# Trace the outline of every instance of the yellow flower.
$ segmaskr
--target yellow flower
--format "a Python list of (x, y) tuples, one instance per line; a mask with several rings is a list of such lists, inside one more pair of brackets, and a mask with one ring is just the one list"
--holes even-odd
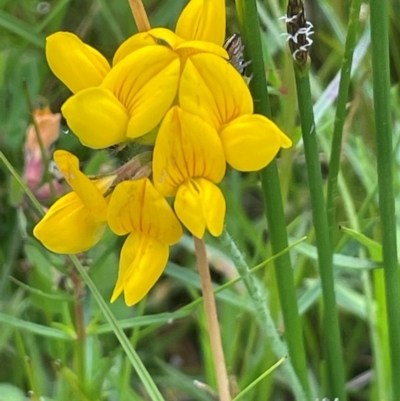
[(228, 60), (228, 55), (226, 51), (223, 47), (226, 25), (226, 21), (225, 0), (191, 0), (182, 12), (179, 18), (176, 26), (175, 33), (170, 30), (163, 28), (157, 28), (134, 35), (121, 44), (114, 56), (113, 65), (115, 65), (131, 53), (145, 46), (163, 45), (169, 48), (180, 56), (183, 65), (186, 58), (190, 55), (203, 52), (212, 53)]
[(182, 109), (199, 116), (213, 126), (218, 132), (222, 142), (226, 160), (234, 168), (241, 171), (254, 171), (259, 170), (269, 164), (276, 155), (281, 147), (286, 148), (291, 146), (291, 140), (270, 120), (263, 116), (253, 114), (253, 101), (248, 88), (242, 77), (233, 66), (215, 55), (203, 53), (191, 56), (187, 61), (181, 77), (179, 91), (179, 103)]
[(108, 222), (111, 229), (119, 236), (130, 233), (121, 250), (118, 279), (110, 301), (115, 301), (122, 292), (124, 292), (125, 303), (130, 306), (140, 301), (154, 285), (164, 270), (169, 256), (169, 246), (179, 241), (182, 234), (182, 229), (180, 224), (168, 203), (154, 187), (148, 179), (143, 179), (132, 181), (125, 181), (117, 185), (111, 196), (108, 212)]
[(225, 214), (225, 201), (221, 191), (215, 184), (221, 181), (225, 173), (226, 164), (221, 142), (215, 129), (210, 125), (195, 115), (183, 111), (178, 105), (169, 110), (160, 127), (155, 146), (153, 157), (153, 174), (155, 187), (165, 196), (176, 196), (174, 206), (178, 217), (191, 233), (199, 238), (203, 238), (206, 227), (212, 235), (217, 236), (222, 233)]
[(46, 54), (50, 67), (58, 78), (64, 82), (75, 94), (63, 104), (62, 111), (69, 126), (84, 145), (95, 149), (104, 148), (141, 137), (157, 126), (176, 97), (180, 73), (188, 56), (202, 52), (210, 52), (222, 57), (229, 58), (222, 45), (225, 28), (225, 0), (192, 0), (185, 9), (178, 22), (177, 31), (190, 40), (186, 41), (170, 30), (163, 28), (158, 28), (134, 35), (123, 43), (115, 53), (112, 70), (106, 59), (96, 50), (82, 42), (77, 36), (67, 32), (59, 32), (47, 37)]
[(221, 46), (211, 42), (195, 40), (186, 41), (173, 32), (165, 28), (155, 28), (145, 32), (139, 33), (134, 35), (123, 42), (116, 52), (113, 59), (113, 64), (114, 66), (136, 51), (145, 47), (154, 46), (163, 46), (176, 53), (180, 58), (182, 67), (183, 66), (188, 56), (199, 53), (211, 53), (228, 60), (228, 55), (225, 49)]
[(175, 30), (176, 34), (188, 41), (195, 40), (207, 41), (222, 46), (224, 42), (226, 25), (226, 19), (225, 0), (191, 0), (182, 12), (178, 20)]
[(59, 150), (54, 153), (54, 159), (58, 167), (73, 190), (54, 203), (43, 218), (35, 227), (33, 233), (35, 237), (41, 241), (46, 248), (57, 253), (79, 253), (87, 250), (96, 244), (100, 239), (107, 225), (106, 216), (107, 202), (103, 195), (111, 185), (116, 176), (109, 176), (92, 181), (79, 170), (79, 160), (67, 151)]
[(95, 49), (81, 41), (76, 35), (68, 32), (56, 32), (46, 38), (46, 56), (48, 64), (55, 75), (74, 93), (87, 88), (100, 85), (105, 76), (110, 70), (110, 66), (107, 60)]
[(107, 74), (100, 86), (90, 88), (80, 91), (66, 101), (61, 109), (70, 127), (84, 145), (94, 148), (104, 148), (122, 142), (142, 136), (154, 128), (160, 121), (171, 105), (176, 95), (180, 72), (180, 65), (178, 57), (175, 53), (163, 46), (152, 46), (140, 49), (126, 57)]

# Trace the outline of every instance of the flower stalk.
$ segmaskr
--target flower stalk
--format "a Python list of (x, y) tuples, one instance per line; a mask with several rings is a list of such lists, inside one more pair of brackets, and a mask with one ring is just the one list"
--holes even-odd
[(311, 204), (318, 256), (319, 269), (322, 288), (322, 296), (324, 305), (323, 314), (323, 328), (325, 340), (325, 354), (327, 359), (328, 383), (331, 398), (337, 398), (346, 401), (344, 369), (337, 308), (335, 296), (331, 242), (323, 192), (323, 184), (319, 159), (319, 154), (314, 121), (309, 78), (307, 74), (295, 67), (296, 86), (299, 99), (299, 110), (301, 118), (301, 123), (310, 193)]
[[(310, 60), (308, 56), (308, 48), (291, 46), (298, 99), (299, 110), (309, 186), (314, 229), (315, 233), (319, 268), (322, 291), (323, 305), (322, 327), (325, 339), (324, 346), (327, 363), (327, 373), (328, 383), (326, 391), (328, 398), (338, 398), (342, 401), (346, 400), (344, 368), (337, 307), (336, 303), (333, 270), (333, 254), (323, 189), (323, 185), (314, 117), (309, 77), (309, 70)], [(294, 43), (297, 32), (303, 32), (311, 25), (305, 18), (303, 1), (299, 0), (289, 0), (286, 18), (288, 28), (293, 26), (299, 31), (295, 32), (288, 29), (290, 37), (289, 43)], [(303, 33), (303, 40), (308, 39)]]
[(200, 276), (205, 310), (210, 337), (211, 344), (217, 379), (219, 397), (220, 401), (230, 401), (231, 399), (229, 384), (229, 380), (226, 367), (221, 338), (216, 306), (212, 285), (211, 277), (208, 264), (204, 239), (200, 239), (194, 236), (194, 242), (196, 254), (199, 273)]
[(141, 0), (128, 0), (137, 28), (139, 32), (145, 32), (151, 29), (150, 23), (147, 16), (144, 6)]
[(84, 313), (84, 306), (83, 299), (84, 301), (85, 288), (81, 279), (78, 275), (74, 270), (71, 275), (71, 279), (73, 283), (74, 287), (75, 296), (74, 309), (74, 315), (76, 335), (75, 360), (76, 365), (76, 369), (78, 381), (83, 392), (85, 388), (86, 378), (85, 354), (86, 340), (85, 318)]

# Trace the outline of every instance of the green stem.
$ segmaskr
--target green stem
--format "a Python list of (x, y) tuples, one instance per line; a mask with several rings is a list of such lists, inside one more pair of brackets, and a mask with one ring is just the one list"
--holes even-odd
[(325, 353), (327, 360), (329, 391), (328, 398), (334, 399), (336, 397), (343, 401), (347, 399), (345, 392), (344, 367), (337, 309), (335, 295), (332, 259), (332, 250), (327, 216), (323, 191), (323, 185), (314, 118), (312, 101), (308, 71), (307, 67), (300, 67), (294, 64), (300, 116), (309, 185), (314, 228), (317, 248), (323, 300), (323, 325), (325, 344)]
[[(222, 243), (227, 247), (242, 280), (254, 304), (256, 312), (255, 315), (267, 338), (276, 357), (280, 358), (287, 353), (286, 345), (281, 340), (276, 328), (268, 307), (265, 294), (265, 290), (257, 277), (253, 274), (258, 267), (250, 269), (245, 260), (242, 254), (228, 232), (224, 231), (222, 238)], [(285, 372), (286, 376), (290, 382), (297, 401), (304, 401), (312, 398), (306, 395), (297, 373), (294, 369), (293, 360), (289, 359), (288, 363), (283, 364), (282, 368)], [(222, 288), (218, 286), (218, 291)]]
[(76, 335), (75, 359), (77, 378), (79, 384), (82, 390), (85, 391), (86, 384), (85, 381), (86, 374), (85, 373), (85, 360), (86, 338), (86, 334), (84, 314), (84, 307), (83, 303), (84, 293), (84, 287), (80, 277), (76, 273), (78, 272), (72, 272), (71, 277), (72, 281), (74, 285), (74, 289), (76, 300), (74, 303), (74, 315)]
[[(308, 380), (307, 369), (304, 347), (302, 329), (298, 308), (291, 261), (289, 253), (285, 253), (275, 261), (277, 282), (285, 327), (285, 335), (288, 343), (289, 355), (296, 373), (306, 394), (311, 400), (311, 394)], [(236, 4), (243, 37), (246, 47), (246, 53), (252, 61), (251, 67), (253, 76), (250, 87), (255, 103), (255, 112), (270, 117), (270, 109), (262, 50), (257, 9), (255, 0), (237, 0)], [(285, 218), (280, 187), (280, 183), (276, 161), (272, 161), (261, 173), (264, 201), (272, 249), (277, 253), (288, 247)]]
[(393, 184), (393, 155), (390, 110), (390, 78), (389, 55), (388, 14), (389, 1), (385, 0), (371, 0), (371, 32), (374, 102), (376, 139), (377, 143), (377, 163), (380, 217), (381, 221), (383, 261), (384, 265), (384, 275), (387, 305), (388, 325), (392, 372), (393, 399), (400, 399), (400, 315), (397, 310), (400, 303), (400, 281), (397, 257), (396, 234), (395, 195)]
[(335, 121), (331, 149), (331, 153), (330, 157), (326, 205), (327, 203), (328, 222), (331, 234), (332, 243), (335, 243), (334, 239), (336, 232), (336, 215), (335, 200), (337, 193), (337, 183), (340, 166), (343, 128), (346, 116), (346, 106), (348, 97), (348, 93), (351, 79), (351, 68), (354, 50), (355, 48), (361, 0), (353, 0), (351, 6), (345, 48), (342, 65), (340, 79)]

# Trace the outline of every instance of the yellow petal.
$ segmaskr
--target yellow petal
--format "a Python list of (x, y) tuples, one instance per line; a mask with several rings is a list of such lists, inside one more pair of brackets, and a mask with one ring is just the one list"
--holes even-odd
[(54, 74), (74, 93), (87, 88), (100, 85), (102, 81), (110, 69), (108, 62), (98, 51), (82, 42), (76, 35), (68, 32), (58, 32), (47, 37), (46, 42), (46, 57), (49, 65)]
[(140, 301), (149, 291), (154, 285), (162, 273), (167, 263), (169, 254), (169, 250), (168, 246), (157, 241), (152, 238), (137, 232), (134, 232), (129, 235), (122, 248), (120, 258), (120, 264), (117, 282), (110, 302), (114, 302), (123, 291), (124, 293), (125, 302), (129, 307)]
[(225, 127), (220, 134), (227, 162), (234, 168), (240, 171), (256, 171), (265, 167), (274, 159), (282, 145), (282, 135), (284, 135), (276, 125), (272, 121), (261, 115), (245, 115), (238, 118)]
[(220, 57), (228, 61), (229, 57), (227, 51), (223, 47), (210, 42), (200, 41), (185, 41), (174, 49), (179, 56), (180, 56), (181, 60), (185, 60), (190, 56), (200, 53), (210, 53)]
[(226, 19), (225, 0), (191, 0), (181, 14), (178, 20), (175, 32), (181, 37), (186, 40), (199, 40), (211, 42), (221, 46), (224, 41), (226, 25)]
[(134, 52), (144, 47), (149, 46), (163, 45), (172, 49), (174, 49), (184, 41), (173, 32), (165, 28), (154, 28), (147, 32), (142, 32), (134, 35), (129, 38), (122, 43), (117, 50), (114, 56), (113, 61), (114, 66), (128, 56)]
[(218, 236), (222, 233), (225, 214), (225, 200), (219, 188), (211, 182), (201, 178), (187, 181), (179, 187), (175, 200), (174, 205), (177, 215), (181, 221), (192, 234), (199, 238), (203, 238), (206, 227), (213, 236)]
[(290, 138), (285, 134), (281, 131), (279, 129), (280, 133), (281, 143), (281, 147), (287, 149), (285, 148), (290, 148), (292, 146), (292, 142)]
[(226, 209), (226, 205), (224, 197), (220, 189), (215, 185), (209, 181), (202, 178), (197, 178), (195, 181), (200, 191), (202, 209), (207, 229), (212, 235), (217, 237), (222, 234)]
[(125, 181), (117, 185), (111, 196), (108, 212), (108, 222), (112, 231), (119, 235), (123, 235), (133, 231), (140, 232), (155, 239), (161, 243), (171, 245), (177, 242), (182, 235), (182, 229), (180, 224), (174, 213), (165, 198), (158, 192), (147, 178), (133, 181)]
[(179, 185), (191, 177), (204, 177), (216, 183), (221, 181), (225, 173), (226, 164), (223, 149), (219, 136), (214, 128), (196, 115), (185, 112), (180, 107), (176, 106), (168, 111), (160, 127), (153, 154), (153, 177), (156, 188), (165, 196), (173, 196), (176, 192)]
[(59, 253), (73, 254), (85, 251), (94, 246), (101, 238), (107, 225), (103, 222), (94, 217), (90, 210), (86, 208), (82, 201), (75, 192), (71, 192), (61, 198), (53, 204), (44, 217), (35, 227), (33, 232), (34, 236), (42, 242), (45, 247), (54, 252)]
[[(235, 68), (225, 60), (212, 54), (202, 53), (190, 57), (187, 61), (181, 78), (179, 92), (179, 104), (184, 110), (197, 115), (214, 126), (219, 131), (221, 126), (244, 114), (252, 114), (253, 110), (253, 104), (250, 92), (243, 78)], [(196, 96), (192, 96), (195, 92)]]
[(84, 174), (79, 169), (79, 160), (72, 154), (63, 150), (58, 150), (54, 152), (54, 159), (59, 169), (76, 194), (89, 211), (100, 221), (106, 222), (106, 215), (107, 203), (97, 186)]
[(114, 182), (118, 175), (114, 174), (112, 175), (108, 175), (95, 179), (91, 179), (91, 182), (97, 187), (101, 194), (104, 194), (111, 186)]
[(103, 82), (102, 87), (111, 91), (126, 108), (130, 117), (127, 132), (127, 138), (137, 138), (147, 133), (158, 124), (172, 103), (176, 95), (179, 81), (180, 69), (179, 57), (170, 49), (164, 46), (148, 46), (136, 51), (119, 62), (107, 76)]
[(62, 112), (66, 119), (70, 128), (78, 137), (83, 145), (97, 149), (105, 148), (119, 143), (125, 141), (127, 127), (129, 119), (128, 114), (126, 109), (110, 91), (102, 88), (90, 88), (79, 92), (67, 100), (61, 108)]

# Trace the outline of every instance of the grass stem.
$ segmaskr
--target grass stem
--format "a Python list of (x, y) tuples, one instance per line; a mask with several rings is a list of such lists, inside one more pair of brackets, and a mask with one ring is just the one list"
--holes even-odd
[(331, 148), (329, 167), (327, 193), (327, 201), (326, 199), (328, 218), (328, 223), (330, 228), (332, 244), (334, 244), (337, 230), (335, 200), (337, 192), (337, 184), (341, 158), (342, 143), (343, 129), (346, 117), (346, 109), (349, 89), (351, 78), (351, 68), (356, 41), (360, 10), (361, 0), (353, 0), (351, 6), (345, 48), (341, 70), (339, 88), (334, 127)]
[(314, 117), (309, 78), (308, 69), (294, 64), (300, 116), (310, 193), (312, 213), (318, 254), (319, 269), (322, 289), (323, 307), (323, 325), (325, 352), (327, 363), (328, 385), (328, 398), (338, 398), (342, 401), (346, 401), (344, 370), (338, 315), (336, 304), (333, 271), (332, 250), (327, 216), (323, 191), (323, 185)]
[[(307, 367), (304, 348), (302, 327), (299, 315), (290, 253), (286, 252), (275, 261), (277, 282), (285, 327), (285, 334), (288, 345), (289, 355), (296, 373), (306, 394), (311, 398), (307, 372)], [(270, 117), (270, 108), (262, 49), (256, 0), (237, 0), (236, 4), (247, 56), (252, 62), (250, 66), (253, 74), (250, 87), (255, 103), (255, 112)], [(261, 173), (264, 202), (271, 243), (274, 253), (278, 253), (288, 247), (285, 216), (283, 207), (279, 176), (276, 161), (272, 161)]]
[(395, 195), (393, 184), (393, 152), (390, 107), (390, 77), (389, 54), (389, 31), (388, 27), (389, 17), (388, 10), (390, 1), (384, 0), (371, 0), (371, 35), (374, 102), (376, 140), (377, 146), (377, 161), (379, 204), (382, 238), (382, 248), (384, 267), (384, 277), (387, 307), (389, 339), (392, 373), (392, 397), (396, 400), (400, 399), (400, 315), (397, 310), (400, 303), (400, 280), (397, 256), (396, 232)]

